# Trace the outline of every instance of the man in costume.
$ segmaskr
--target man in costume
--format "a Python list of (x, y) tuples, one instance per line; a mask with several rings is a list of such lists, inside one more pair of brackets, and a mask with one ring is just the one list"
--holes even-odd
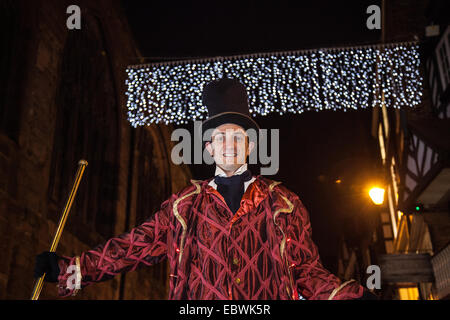
[(323, 267), (319, 257), (318, 250), (311, 237), (311, 226), (308, 213), (298, 196), (286, 188), (282, 184), (259, 175), (253, 176), (247, 167), (247, 157), (256, 144), (249, 140), (246, 131), (250, 129), (258, 130), (260, 126), (250, 117), (246, 89), (239, 81), (230, 79), (219, 79), (208, 84), (203, 91), (203, 102), (208, 108), (209, 118), (202, 123), (202, 131), (212, 131), (211, 139), (206, 144), (206, 148), (216, 162), (215, 178), (200, 181), (191, 179), (191, 184), (162, 203), (160, 210), (129, 232), (110, 239), (105, 243), (76, 257), (60, 257), (53, 253), (45, 252), (36, 257), (35, 278), (46, 272), (46, 281), (58, 282), (59, 296), (73, 295), (77, 290), (67, 284), (72, 273), (67, 270), (72, 265), (81, 279), (81, 288), (96, 282), (108, 280), (120, 273), (132, 271), (140, 266), (154, 265), (167, 257), (170, 268), (170, 282), (169, 299), (242, 299), (249, 300), (272, 299), (360, 299), (370, 296), (369, 292), (355, 281), (343, 282)]

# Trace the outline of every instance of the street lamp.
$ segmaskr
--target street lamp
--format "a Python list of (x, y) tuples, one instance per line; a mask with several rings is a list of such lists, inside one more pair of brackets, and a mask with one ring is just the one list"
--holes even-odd
[(385, 190), (382, 188), (376, 187), (372, 187), (369, 192), (369, 195), (372, 200), (375, 203), (373, 204), (379, 205), (383, 204), (384, 200), (384, 196)]

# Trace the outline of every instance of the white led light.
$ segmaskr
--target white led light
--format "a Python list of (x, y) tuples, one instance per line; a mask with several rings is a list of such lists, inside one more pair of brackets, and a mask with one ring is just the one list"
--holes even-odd
[(421, 101), (422, 79), (419, 72), (420, 59), (417, 45), (402, 45), (393, 46), (319, 50), (296, 53), (273, 54), (268, 56), (240, 57), (209, 61), (130, 66), (126, 70), (128, 77), (126, 81), (127, 96), (128, 119), (134, 127), (158, 123), (171, 123), (182, 124), (192, 120), (201, 120), (207, 117), (207, 107), (202, 105), (201, 95), (204, 85), (213, 80), (223, 77), (238, 79), (246, 86), (249, 98), (250, 112), (253, 116), (264, 115), (276, 112), (280, 114), (299, 113), (310, 110), (339, 110), (356, 109), (379, 105), (383, 92), (386, 106), (395, 108), (416, 106)]

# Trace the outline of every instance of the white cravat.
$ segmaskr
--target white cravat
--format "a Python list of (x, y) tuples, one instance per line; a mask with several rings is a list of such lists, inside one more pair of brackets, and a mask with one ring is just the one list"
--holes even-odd
[[(235, 171), (233, 175), (237, 175), (241, 174), (247, 170), (247, 165), (245, 162), (240, 168)], [(216, 164), (215, 176), (219, 175), (220, 176), (225, 177), (227, 176), (225, 172), (218, 166)], [(244, 192), (246, 191), (248, 186), (254, 181), (255, 181), (255, 177), (253, 177), (248, 181), (244, 182)], [(217, 190), (217, 185), (214, 180), (213, 178), (209, 183), (210, 186)]]

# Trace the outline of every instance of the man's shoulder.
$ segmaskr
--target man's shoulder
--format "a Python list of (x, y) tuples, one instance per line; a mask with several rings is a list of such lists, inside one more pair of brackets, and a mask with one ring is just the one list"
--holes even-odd
[(281, 181), (274, 180), (260, 175), (256, 177), (258, 181), (263, 184), (264, 187), (267, 188), (268, 192), (270, 192), (284, 196), (291, 200), (298, 198), (298, 195), (285, 186)]
[(176, 199), (180, 198), (184, 198), (191, 195), (198, 194), (200, 193), (203, 188), (205, 188), (208, 183), (210, 179), (203, 180), (199, 180), (191, 179), (190, 180), (189, 184), (188, 184), (180, 190), (172, 195), (173, 198)]

